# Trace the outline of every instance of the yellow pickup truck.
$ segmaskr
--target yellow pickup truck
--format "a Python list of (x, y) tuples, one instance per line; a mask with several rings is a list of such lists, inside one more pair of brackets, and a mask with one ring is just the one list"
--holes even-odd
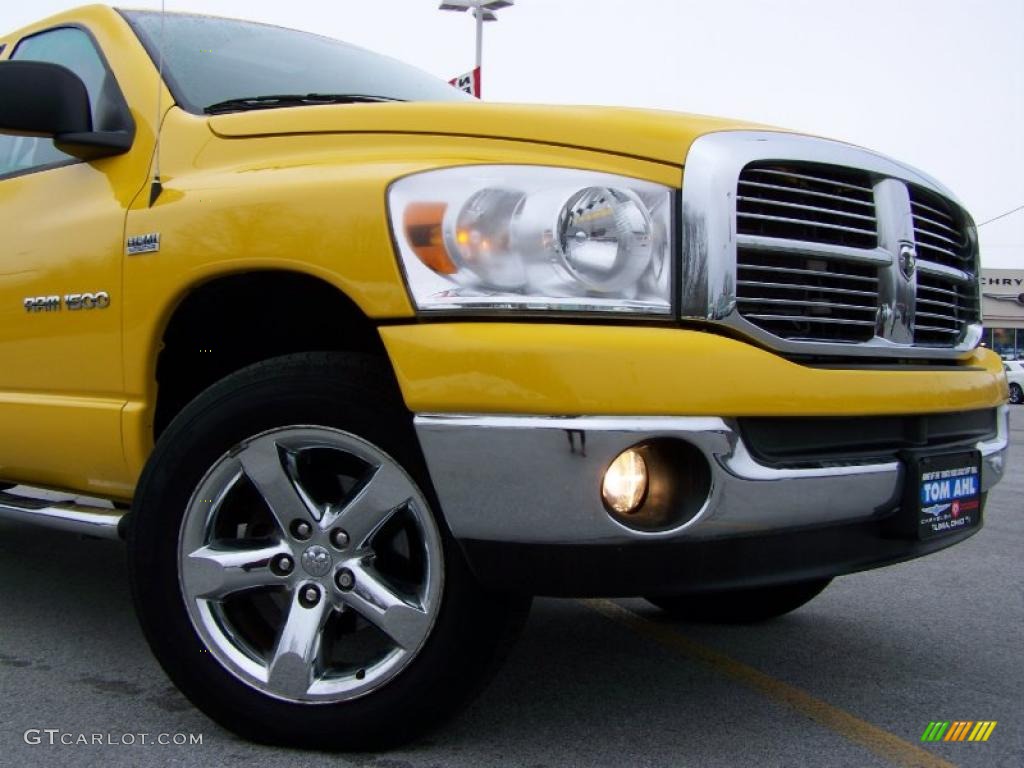
[(1006, 383), (999, 358), (980, 347), (977, 235), (971, 217), (943, 185), (906, 165), (849, 144), (731, 121), (655, 111), (483, 104), (400, 62), (324, 37), (242, 21), (89, 6), (0, 37), (0, 517), (127, 542), (134, 600), (149, 644), (174, 683), (210, 717), (250, 739), (317, 747), (359, 749), (401, 742), (448, 715), (480, 688), (525, 617), (531, 596), (643, 596), (677, 617), (745, 623), (781, 615), (812, 599), (836, 576), (922, 556), (962, 541), (980, 530), (985, 493), (1001, 477), (1007, 442)]

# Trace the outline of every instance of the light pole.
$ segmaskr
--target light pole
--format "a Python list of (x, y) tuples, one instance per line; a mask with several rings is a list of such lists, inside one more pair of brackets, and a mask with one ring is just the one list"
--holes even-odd
[(440, 10), (463, 12), (471, 9), (476, 21), (476, 55), (475, 66), (478, 78), (482, 63), (482, 51), (483, 23), (497, 21), (496, 11), (513, 5), (515, 0), (447, 0), (439, 5)]

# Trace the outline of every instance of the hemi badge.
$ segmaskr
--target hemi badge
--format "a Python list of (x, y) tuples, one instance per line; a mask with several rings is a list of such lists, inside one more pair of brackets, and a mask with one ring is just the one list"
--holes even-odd
[(132, 255), (159, 251), (160, 247), (160, 233), (149, 233), (151, 234), (138, 235), (129, 237), (127, 241), (127, 254)]

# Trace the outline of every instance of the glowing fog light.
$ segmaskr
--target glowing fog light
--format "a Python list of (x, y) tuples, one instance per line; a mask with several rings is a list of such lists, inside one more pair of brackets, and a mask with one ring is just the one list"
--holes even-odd
[(610, 509), (619, 514), (629, 514), (635, 512), (644, 501), (648, 488), (648, 470), (646, 462), (638, 450), (630, 448), (620, 454), (611, 464), (605, 472), (602, 487), (603, 499)]

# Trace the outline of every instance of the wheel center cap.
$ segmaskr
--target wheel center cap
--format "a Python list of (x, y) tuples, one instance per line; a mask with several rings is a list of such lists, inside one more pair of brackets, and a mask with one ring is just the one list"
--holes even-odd
[(333, 562), (330, 552), (324, 547), (318, 545), (314, 545), (307, 548), (301, 555), (301, 563), (303, 568), (310, 576), (317, 577), (325, 576), (331, 569)]

